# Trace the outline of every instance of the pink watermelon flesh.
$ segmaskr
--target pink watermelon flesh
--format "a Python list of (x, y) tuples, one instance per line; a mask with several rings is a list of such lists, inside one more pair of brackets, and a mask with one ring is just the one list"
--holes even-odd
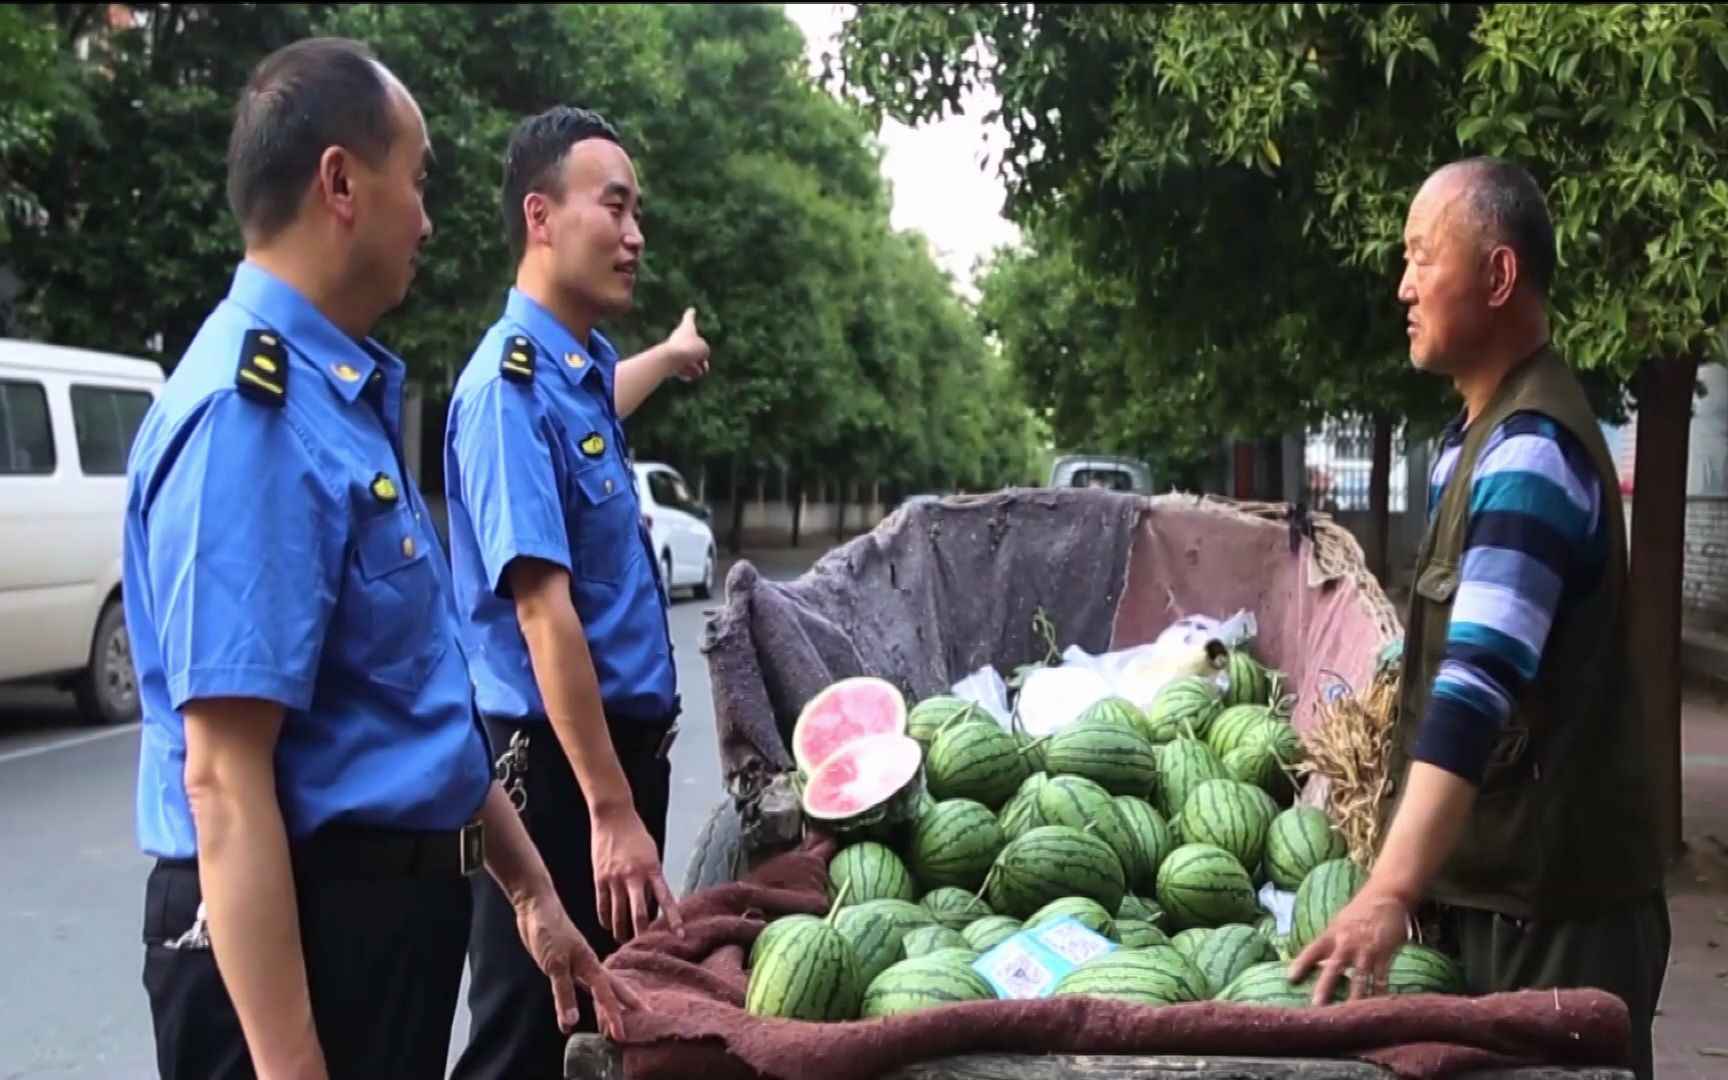
[(795, 726), (792, 749), (795, 761), (806, 776), (813, 773), (836, 752), (861, 737), (885, 734), (904, 734), (908, 715), (904, 698), (894, 685), (876, 677), (854, 677), (839, 681), (821, 692), (806, 705)]
[(922, 763), (922, 747), (908, 736), (891, 733), (858, 738), (835, 753), (817, 769), (804, 786), (803, 802), (806, 815), (820, 820), (845, 820), (869, 811), (891, 799), (914, 778)]

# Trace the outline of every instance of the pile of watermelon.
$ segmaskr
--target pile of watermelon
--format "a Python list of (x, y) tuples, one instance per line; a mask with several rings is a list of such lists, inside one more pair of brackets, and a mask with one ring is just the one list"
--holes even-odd
[[(769, 923), (752, 947), (746, 1006), (752, 1014), (820, 1021), (865, 1019), (997, 997), (975, 963), (986, 951), (1047, 920), (1069, 917), (1118, 946), (1065, 974), (1051, 994), (1109, 997), (1157, 1006), (1209, 1000), (1288, 1006), (1308, 1006), (1317, 974), (1292, 985), (1287, 963), (1323, 929), (1366, 880), (1323, 810), (1293, 804), (1301, 746), (1277, 689), (1282, 681), (1241, 646), (1230, 657), (1229, 691), (1198, 675), (1171, 680), (1145, 711), (1118, 697), (1096, 702), (1072, 726), (1044, 739), (1004, 725), (979, 706), (951, 696), (930, 697), (911, 708), (892, 683), (868, 677), (843, 680), (811, 700), (792, 737), (805, 815), (842, 840), (829, 865), (831, 908), (826, 918), (795, 914)], [(1432, 947), (1410, 942), (1394, 957), (1386, 990), (1398, 994), (1464, 992), (1457, 963)], [(1260, 889), (1268, 881), (1296, 896), (1288, 933), (1260, 903)]]

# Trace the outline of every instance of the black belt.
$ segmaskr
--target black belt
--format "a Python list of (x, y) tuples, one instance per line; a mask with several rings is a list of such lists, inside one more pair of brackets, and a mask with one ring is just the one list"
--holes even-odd
[[(290, 861), (294, 874), (316, 877), (469, 877), (484, 868), (484, 830), (479, 822), (472, 822), (457, 831), (420, 831), (344, 825), (328, 826), (309, 836), (289, 841)], [(162, 866), (196, 868), (196, 859), (162, 859)]]

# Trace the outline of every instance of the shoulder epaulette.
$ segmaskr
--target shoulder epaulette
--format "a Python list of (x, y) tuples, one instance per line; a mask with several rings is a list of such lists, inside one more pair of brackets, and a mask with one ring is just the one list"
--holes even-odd
[(521, 335), (514, 335), (506, 339), (501, 360), (501, 372), (504, 378), (514, 382), (525, 383), (533, 380), (535, 369), (535, 351), (529, 339)]
[(237, 389), (243, 396), (264, 404), (279, 407), (285, 404), (289, 367), (287, 351), (279, 335), (272, 330), (254, 329), (247, 332), (242, 342), (235, 379)]

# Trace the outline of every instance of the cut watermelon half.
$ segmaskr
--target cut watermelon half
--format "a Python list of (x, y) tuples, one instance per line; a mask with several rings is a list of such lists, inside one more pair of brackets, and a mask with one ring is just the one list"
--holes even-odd
[(817, 768), (803, 785), (802, 800), (804, 811), (809, 818), (826, 821), (844, 821), (867, 813), (889, 802), (905, 789), (917, 776), (923, 761), (922, 746), (904, 734), (887, 733), (859, 737), (834, 753)]
[(906, 733), (908, 710), (904, 697), (894, 685), (878, 677), (860, 676), (843, 679), (827, 687), (809, 701), (799, 715), (792, 736), (792, 753), (800, 771), (809, 777), (836, 752), (862, 737)]

